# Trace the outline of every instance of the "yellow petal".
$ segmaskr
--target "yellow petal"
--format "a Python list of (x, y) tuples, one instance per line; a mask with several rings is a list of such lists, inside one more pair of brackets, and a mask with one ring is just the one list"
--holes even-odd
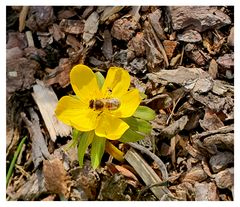
[(97, 126), (95, 132), (97, 136), (101, 137), (105, 137), (111, 140), (115, 140), (120, 138), (123, 134), (129, 127), (125, 122), (120, 119), (110, 115), (103, 113), (100, 116), (100, 118)]
[(96, 78), (96, 77), (92, 70), (88, 67), (84, 65), (80, 64), (73, 67), (70, 74), (70, 81), (73, 89), (75, 93), (82, 101), (86, 103), (90, 101), (89, 100), (93, 99), (93, 97), (97, 97), (100, 92)]
[(116, 111), (111, 111), (111, 115), (112, 114), (118, 117), (124, 118), (132, 116), (135, 112), (141, 101), (141, 98), (138, 89), (134, 89), (130, 91), (129, 91), (123, 95), (120, 99), (121, 104), (119, 108), (120, 109), (114, 110)]
[(64, 123), (73, 127), (81, 131), (89, 131), (95, 129), (97, 124), (98, 118), (98, 113), (92, 110), (84, 103), (77, 98), (72, 97), (68, 96), (65, 96), (60, 99), (56, 108), (55, 113), (58, 119)]
[(129, 87), (130, 83), (130, 76), (127, 71), (122, 68), (116, 67), (112, 67), (110, 68), (109, 68), (106, 79), (102, 88), (102, 93), (103, 93), (105, 97), (119, 97), (126, 93)]

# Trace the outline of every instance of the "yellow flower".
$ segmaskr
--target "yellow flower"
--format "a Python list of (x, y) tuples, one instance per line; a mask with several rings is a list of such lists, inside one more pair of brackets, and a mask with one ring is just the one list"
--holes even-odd
[(130, 76), (127, 71), (122, 68), (116, 67), (111, 67), (108, 71), (107, 76), (102, 88), (99, 88), (96, 77), (90, 68), (84, 65), (79, 64), (72, 68), (70, 75), (70, 81), (76, 96), (64, 96), (59, 101), (55, 112), (58, 119), (68, 125), (70, 125), (80, 131), (88, 131), (95, 130), (95, 134), (100, 137), (106, 137), (107, 139), (114, 140), (119, 139), (129, 127), (121, 118), (124, 118), (132, 116), (141, 102), (139, 91), (135, 89), (129, 91), (128, 89), (130, 85)]

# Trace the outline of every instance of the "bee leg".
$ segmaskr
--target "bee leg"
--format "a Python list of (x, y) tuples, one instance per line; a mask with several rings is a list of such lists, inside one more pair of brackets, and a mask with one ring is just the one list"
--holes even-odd
[(98, 115), (97, 117), (101, 115), (103, 112), (102, 110)]

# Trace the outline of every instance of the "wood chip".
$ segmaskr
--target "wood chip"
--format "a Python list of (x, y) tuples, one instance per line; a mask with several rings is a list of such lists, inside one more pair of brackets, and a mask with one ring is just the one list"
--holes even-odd
[(51, 87), (46, 87), (42, 81), (37, 81), (37, 84), (33, 86), (33, 91), (32, 95), (35, 101), (38, 106), (46, 126), (50, 135), (52, 141), (55, 142), (58, 135), (59, 136), (64, 137), (64, 136), (68, 136), (71, 132), (71, 127), (64, 124), (58, 120), (55, 114), (55, 111), (58, 101), (56, 94), (54, 92)]
[(18, 48), (22, 49), (26, 48), (28, 44), (27, 45), (27, 40), (25, 34), (26, 33), (14, 32), (9, 32), (7, 38), (7, 43), (6, 48), (9, 49), (15, 47), (20, 47)]
[[(47, 191), (44, 185), (44, 180), (42, 170), (41, 172), (38, 168), (36, 171), (36, 173), (33, 173), (29, 179), (25, 181), (24, 185), (23, 185), (18, 189), (16, 193), (12, 195), (10, 194), (11, 199), (14, 200), (20, 200), (31, 201), (39, 198), (40, 195), (47, 193)], [(8, 194), (9, 196), (9, 193)]]
[(142, 32), (138, 32), (128, 43), (127, 45), (128, 47), (128, 52), (127, 57), (129, 61), (133, 59), (135, 58), (133, 57), (139, 57), (144, 55), (145, 53), (145, 43), (144, 34)]
[(115, 21), (114, 22), (113, 27), (112, 25), (111, 33), (113, 37), (119, 40), (129, 41), (134, 35), (135, 34), (135, 30), (139, 28), (138, 23), (131, 15), (127, 15)]
[(214, 130), (218, 129), (222, 127), (224, 127), (224, 125), (222, 121), (220, 119), (215, 113), (210, 110), (206, 109), (205, 116), (204, 114), (204, 119), (199, 121), (200, 124), (203, 129), (208, 130)]
[(209, 65), (209, 67), (208, 71), (212, 78), (215, 79), (216, 79), (218, 72), (218, 66), (217, 62), (213, 59), (212, 59)]
[(164, 40), (163, 43), (164, 48), (166, 52), (166, 54), (169, 60), (172, 58), (178, 44), (178, 42), (176, 41)]
[(222, 150), (227, 149), (233, 151), (234, 145), (234, 133), (228, 133), (224, 134), (221, 133), (217, 134), (211, 135), (205, 138), (203, 142), (204, 146), (208, 146), (206, 147), (213, 149), (216, 153), (218, 148), (218, 150)]
[(110, 17), (116, 13), (120, 11), (125, 7), (123, 6), (107, 6), (109, 7), (104, 7), (104, 10), (100, 17), (100, 24), (102, 24), (104, 22)]
[(32, 6), (29, 8), (28, 17), (28, 18), (26, 22), (26, 25), (30, 30), (35, 31), (39, 31), (43, 32), (47, 31), (48, 26), (50, 26), (53, 22), (55, 18), (54, 13), (53, 7), (51, 6)]
[(59, 41), (60, 39), (64, 39), (65, 37), (65, 33), (61, 31), (60, 26), (57, 24), (53, 24), (52, 26), (48, 26), (50, 27), (48, 28), (50, 33), (52, 34), (55, 41)]
[(198, 201), (218, 201), (219, 199), (219, 197), (217, 191), (217, 187), (215, 183), (211, 182), (212, 183), (202, 182), (203, 183), (196, 182), (194, 186), (195, 186), (196, 197), (195, 200)]
[(100, 178), (98, 174), (95, 170), (92, 169), (91, 164), (89, 160), (86, 160), (86, 161), (83, 167), (82, 168), (78, 167), (74, 168), (75, 169), (70, 169), (70, 173), (74, 182), (73, 183), (73, 184), (75, 188), (83, 190), (85, 197), (89, 200), (96, 200), (99, 191), (100, 185)]
[(20, 58), (18, 59), (11, 59), (7, 61), (7, 98), (9, 99), (15, 91), (18, 91), (28, 89), (34, 84), (35, 80), (34, 75), (40, 68), (40, 64), (37, 62), (33, 60), (29, 60), (26, 58)]
[(67, 58), (61, 58), (59, 62), (59, 66), (56, 67), (52, 73), (51, 73), (45, 78), (44, 83), (49, 86), (55, 83), (59, 83), (60, 86), (64, 88), (65, 87), (70, 84), (70, 79), (69, 75), (72, 68), (72, 64), (70, 60)]
[(34, 40), (33, 39), (32, 32), (30, 31), (26, 31), (26, 36), (28, 44), (28, 47), (35, 47)]
[(83, 39), (86, 44), (88, 44), (94, 36), (95, 32), (96, 33), (98, 29), (99, 20), (99, 16), (97, 12), (93, 12), (88, 18), (85, 22), (84, 27), (83, 35)]
[(162, 14), (162, 11), (158, 9), (156, 9), (156, 10), (148, 15), (149, 20), (156, 33), (156, 34), (160, 40), (166, 40), (167, 38), (165, 34), (164, 35), (164, 30), (160, 23), (160, 19)]
[(231, 190), (234, 184), (234, 168), (232, 167), (233, 168), (228, 168), (224, 170), (219, 172), (215, 177), (215, 181), (217, 186), (221, 189), (223, 189), (227, 188)]
[(204, 55), (202, 54), (203, 52), (201, 50), (197, 48), (197, 46), (191, 43), (188, 43), (185, 47), (185, 52), (188, 58), (189, 58), (197, 64), (197, 65), (202, 66), (206, 65), (206, 61)]
[(232, 47), (234, 47), (234, 27), (232, 27), (230, 31), (230, 33), (227, 39), (227, 44)]
[(39, 120), (37, 113), (31, 108), (29, 110), (31, 120), (30, 122), (23, 111), (21, 114), (21, 116), (27, 127), (31, 138), (32, 140), (32, 153), (33, 161), (35, 169), (36, 169), (45, 158), (49, 158), (50, 157), (50, 153), (49, 152), (40, 127)]
[(224, 54), (224, 55), (220, 57), (217, 59), (217, 63), (221, 66), (226, 69), (232, 69), (234, 66), (234, 55), (232, 54)]
[(193, 167), (189, 172), (187, 172), (183, 179), (183, 182), (189, 182), (194, 184), (197, 180), (197, 182), (201, 182), (207, 179), (208, 176), (207, 175), (204, 170), (203, 170), (201, 166), (195, 166), (197, 167)]
[(111, 60), (111, 59), (113, 55), (112, 39), (111, 34), (109, 31), (110, 30), (104, 30), (104, 35), (103, 33), (104, 38), (104, 42), (102, 48), (102, 50), (103, 54), (107, 60)]
[(123, 175), (128, 178), (130, 178), (136, 181), (138, 181), (137, 177), (129, 170), (128, 169), (124, 167), (119, 165), (115, 165), (115, 168)]
[(65, 32), (72, 34), (82, 34), (84, 30), (84, 24), (85, 24), (83, 20), (73, 20), (63, 19), (60, 23), (59, 25), (61, 29)]
[(66, 19), (70, 18), (78, 14), (77, 13), (75, 10), (71, 9), (67, 10), (68, 9), (64, 10), (66, 9), (59, 11), (57, 15), (57, 17), (59, 20)]
[(182, 130), (183, 130), (188, 121), (188, 117), (186, 116), (184, 116), (182, 117), (171, 124), (167, 127), (162, 130), (160, 134), (161, 139), (167, 138), (170, 139), (180, 132)]
[(178, 84), (184, 86), (188, 84), (186, 83), (190, 83), (194, 82), (194, 80), (202, 78), (204, 79), (210, 77), (209, 74), (200, 68), (186, 68), (181, 66), (176, 69), (172, 70), (162, 70), (156, 73), (151, 73), (147, 74), (148, 78), (153, 81), (155, 82), (162, 83), (164, 84), (164, 80), (166, 85), (166, 81), (169, 83), (173, 83)]
[(200, 32), (204, 31), (210, 28), (212, 29), (215, 28), (219, 28), (226, 25), (231, 23), (231, 18), (221, 11), (216, 8), (218, 7), (197, 6), (170, 6), (169, 8), (168, 6), (170, 16), (172, 20), (172, 25), (174, 30), (178, 30), (186, 28), (193, 28)]
[(23, 51), (18, 47), (12, 47), (14, 48), (7, 49), (6, 52), (6, 59), (10, 61), (10, 60), (14, 59), (18, 59), (23, 57)]
[(229, 164), (233, 164), (234, 158), (234, 157), (233, 153), (225, 151), (226, 152), (219, 152), (215, 155), (210, 158), (209, 163), (211, 168), (214, 173), (220, 172), (221, 171), (225, 169), (229, 166), (231, 165)]
[(182, 34), (178, 34), (177, 37), (179, 41), (187, 42), (190, 43), (194, 43), (202, 41), (202, 38), (200, 33), (194, 30), (188, 30), (184, 31)]

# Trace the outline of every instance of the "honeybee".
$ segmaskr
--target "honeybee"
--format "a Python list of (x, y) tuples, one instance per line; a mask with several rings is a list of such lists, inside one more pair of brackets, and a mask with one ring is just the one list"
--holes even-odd
[(119, 100), (116, 98), (105, 98), (101, 99), (97, 99), (93, 100), (93, 99), (89, 101), (89, 107), (92, 109), (96, 110), (100, 110), (107, 109), (111, 111), (114, 110), (118, 109), (120, 106), (121, 105), (120, 100)]

